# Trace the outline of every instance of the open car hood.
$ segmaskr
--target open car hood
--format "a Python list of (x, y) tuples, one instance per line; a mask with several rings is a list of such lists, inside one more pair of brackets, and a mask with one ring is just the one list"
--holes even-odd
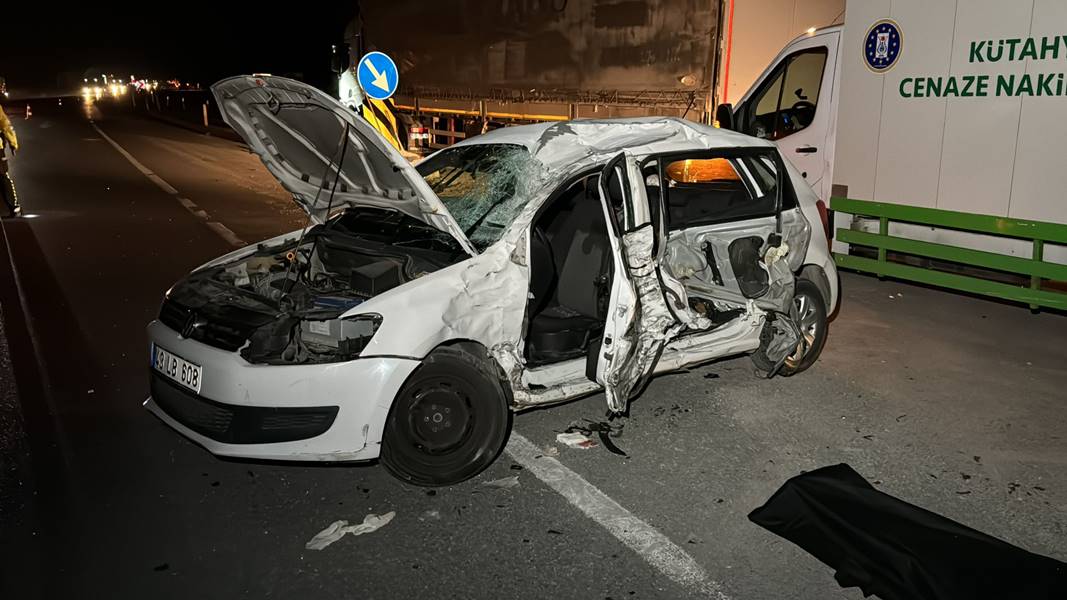
[[(471, 256), (477, 253), (441, 201), (414, 168), (361, 117), (318, 89), (291, 79), (269, 76), (237, 76), (216, 82), (211, 88), (224, 119), (246, 142), (299, 205), (316, 221), (321, 223), (333, 207), (366, 206), (398, 210), (451, 235)], [(349, 139), (347, 146), (342, 143), (347, 129)], [(332, 166), (339, 163), (340, 173)], [(331, 190), (336, 185), (331, 203)]]

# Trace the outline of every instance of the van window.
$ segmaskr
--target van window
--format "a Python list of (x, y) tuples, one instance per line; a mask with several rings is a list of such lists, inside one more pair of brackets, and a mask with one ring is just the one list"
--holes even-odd
[(766, 82), (746, 103), (741, 110), (740, 128), (743, 133), (766, 139), (778, 140), (804, 129), (812, 123), (816, 113), (822, 79), (828, 52), (826, 47), (802, 50), (785, 58)]
[[(662, 173), (669, 230), (679, 230), (702, 225), (745, 220), (773, 215), (777, 196), (777, 179), (774, 161), (770, 155), (747, 153), (731, 157), (695, 158), (674, 157), (666, 162)], [(783, 210), (796, 207), (795, 196), (787, 182), (783, 196)]]
[(779, 103), (781, 96), (784, 68), (780, 68), (772, 78), (769, 85), (750, 101), (755, 108), (750, 121), (744, 132), (757, 137), (768, 138), (768, 132), (772, 132)]

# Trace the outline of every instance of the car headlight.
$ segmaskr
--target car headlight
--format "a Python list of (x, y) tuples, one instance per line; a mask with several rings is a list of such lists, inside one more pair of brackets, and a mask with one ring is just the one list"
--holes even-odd
[(310, 362), (331, 362), (355, 359), (369, 343), (382, 323), (382, 316), (375, 314), (362, 314), (351, 317), (325, 320), (302, 320), (299, 325), (299, 334), (310, 355)]

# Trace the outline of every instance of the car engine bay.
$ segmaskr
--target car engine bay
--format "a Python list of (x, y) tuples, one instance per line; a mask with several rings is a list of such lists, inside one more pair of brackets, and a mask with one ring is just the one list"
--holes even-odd
[(341, 315), (370, 298), (467, 257), (450, 237), (395, 211), (361, 208), (348, 210), (323, 225), (312, 227), (298, 240), (272, 245), (261, 244), (255, 252), (234, 261), (196, 271), (170, 289), (160, 315), (161, 322), (185, 336), (222, 349), (236, 351), (253, 364), (292, 364), (338, 362), (358, 357), (382, 322), (379, 315), (359, 315), (342, 319)]

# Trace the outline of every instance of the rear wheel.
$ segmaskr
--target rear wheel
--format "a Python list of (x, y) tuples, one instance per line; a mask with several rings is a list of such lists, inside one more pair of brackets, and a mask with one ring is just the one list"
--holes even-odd
[(502, 450), (509, 436), (512, 416), (508, 404), (509, 396), (491, 360), (456, 347), (442, 347), (431, 353), (407, 380), (396, 398), (385, 427), (381, 459), (386, 468), (399, 479), (421, 486), (441, 486), (454, 484), (475, 476), (491, 464)]
[[(797, 279), (794, 299), (790, 309), (790, 316), (800, 332), (800, 341), (795, 351), (787, 357), (777, 374), (784, 376), (791, 376), (802, 372), (812, 366), (818, 358), (825, 344), (828, 328), (826, 304), (817, 286), (811, 281), (804, 279)], [(767, 358), (763, 346), (752, 355), (753, 361), (760, 370), (769, 371), (776, 365)]]

